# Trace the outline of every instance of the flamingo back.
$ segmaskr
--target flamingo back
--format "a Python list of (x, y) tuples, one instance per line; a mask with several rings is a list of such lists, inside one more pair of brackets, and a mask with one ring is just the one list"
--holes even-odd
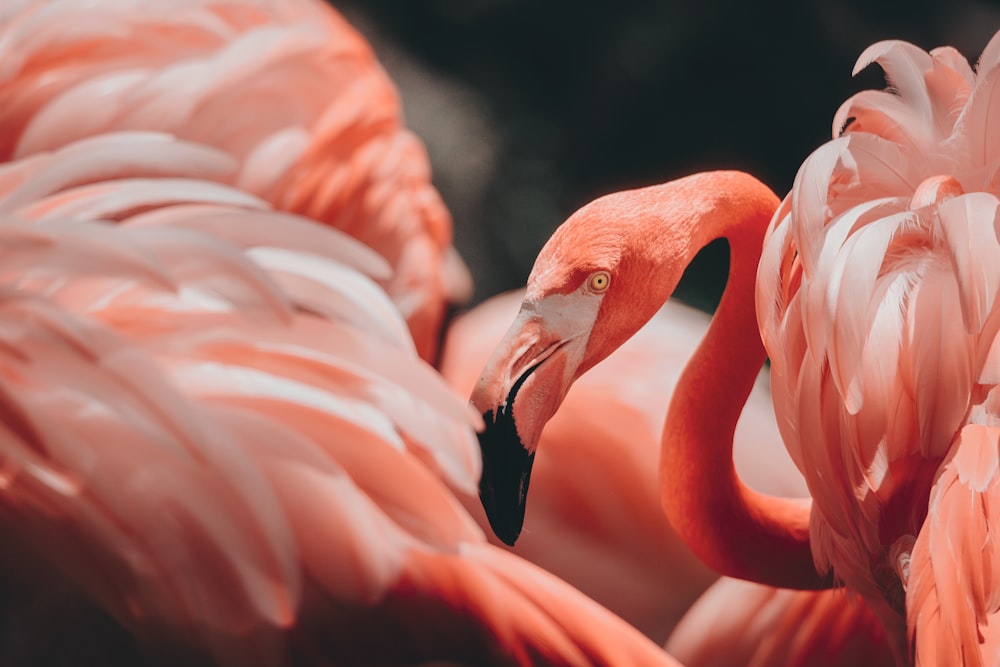
[(407, 321), (423, 357), (432, 359), (447, 299), (469, 289), (451, 251), (451, 217), (431, 183), (429, 163), (421, 142), (404, 126), (398, 94), (365, 40), (334, 10), (321, 0), (185, 0), (175, 3), (114, 1), (97, 5), (83, 0), (54, 3), (40, 1), (7, 3), (0, 16), (0, 159), (26, 158), (113, 130), (157, 131), (223, 150), (235, 159), (225, 182), (270, 203), (273, 207), (323, 221), (361, 240), (388, 259), (394, 274), (380, 279)]

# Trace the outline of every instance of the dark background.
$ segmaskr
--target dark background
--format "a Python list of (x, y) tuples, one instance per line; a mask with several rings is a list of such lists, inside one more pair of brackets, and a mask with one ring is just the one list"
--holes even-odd
[[(588, 200), (611, 191), (663, 181), (699, 170), (736, 167), (753, 173), (782, 196), (789, 190), (800, 162), (830, 136), (832, 116), (845, 98), (862, 89), (883, 87), (882, 71), (876, 65), (852, 79), (853, 64), (867, 45), (882, 39), (906, 39), (925, 49), (952, 44), (973, 62), (1000, 24), (1000, 11), (989, 3), (916, 0), (904, 4), (865, 2), (784, 2), (601, 0), (594, 2), (507, 0), (337, 0), (333, 1), (372, 42), (378, 56), (401, 89), (408, 124), (423, 137), (431, 155), (436, 182), (456, 219), (456, 244), (473, 269), (477, 283), (476, 300), (524, 283), (535, 255), (556, 225)], [(725, 281), (726, 248), (719, 245), (700, 257), (677, 293), (683, 299), (710, 310)]]

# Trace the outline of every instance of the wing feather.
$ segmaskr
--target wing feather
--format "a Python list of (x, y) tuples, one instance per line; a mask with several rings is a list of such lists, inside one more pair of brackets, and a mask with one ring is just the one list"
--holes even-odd
[(917, 665), (929, 665), (961, 656), (962, 664), (972, 667), (994, 663), (1000, 654), (1000, 638), (986, 628), (996, 624), (1000, 605), (1000, 586), (995, 578), (1000, 572), (1000, 550), (997, 545), (998, 517), (996, 508), (1000, 498), (1000, 428), (970, 424), (957, 434), (952, 456), (945, 462), (932, 490), (928, 518), (914, 546), (907, 602), (909, 637), (914, 645)]

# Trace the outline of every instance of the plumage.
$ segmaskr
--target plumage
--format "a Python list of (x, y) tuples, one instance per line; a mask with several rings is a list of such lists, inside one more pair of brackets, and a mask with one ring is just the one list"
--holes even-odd
[(997, 240), (997, 133), (994, 109), (999, 38), (994, 37), (974, 71), (951, 47), (925, 52), (909, 43), (881, 42), (862, 53), (857, 68), (879, 63), (891, 88), (859, 93), (844, 103), (834, 119), (834, 138), (805, 160), (791, 193), (774, 218), (761, 260), (757, 292), (761, 331), (771, 360), (775, 407), (784, 440), (807, 479), (814, 501), (811, 531), (815, 562), (862, 596), (885, 624), (899, 664), (993, 664), (998, 642), (987, 626), (996, 625), (992, 571), (1000, 566), (988, 537), (997, 528), (988, 485), (998, 444), (989, 434), (996, 414), (992, 349), (1000, 323), (996, 301), (1000, 245)]
[[(452, 490), (474, 490), (480, 463), (473, 435), (477, 420), (432, 368), (420, 360), (391, 301), (357, 265), (383, 266), (362, 254), (353, 267), (340, 260), (359, 244), (344, 234), (255, 202), (247, 209), (231, 202), (230, 186), (204, 181), (215, 200), (190, 205), (173, 177), (164, 177), (148, 202), (110, 223), (85, 219), (117, 187), (132, 189), (132, 179), (103, 180), (78, 191), (73, 218), (33, 221), (8, 214), (0, 222), (0, 528), (17, 550), (5, 549), (3, 570), (31, 583), (36, 592), (67, 590), (70, 600), (88, 600), (120, 622), (143, 646), (136, 659), (170, 659), (240, 665), (405, 663), (437, 659), (479, 664), (672, 664), (668, 656), (624, 622), (553, 576), (488, 544)], [(296, 290), (282, 287), (291, 259), (332, 279), (313, 281), (309, 293), (327, 306), (321, 313), (303, 306)], [(174, 168), (203, 155), (205, 149), (176, 140)], [(366, 303), (338, 294), (368, 283)], [(107, 139), (122, 150), (135, 150), (119, 135)], [(379, 327), (386, 335), (371, 335), (369, 322), (390, 319)], [(241, 239), (238, 224), (248, 215), (247, 236)], [(268, 261), (272, 252), (283, 252), (289, 261)], [(148, 137), (131, 135), (140, 147)]]
[[(336, 12), (320, 0), (183, 0), (167, 8), (156, 2), (35, 2), (7, 3), (0, 18), (0, 161), (44, 155), (78, 141), (115, 131), (160, 132), (201, 145), (206, 154), (220, 148), (185, 178), (207, 177), (237, 187), (232, 197), (265, 201), (275, 208), (322, 221), (349, 233), (380, 253), (394, 268), (393, 276), (379, 279), (403, 314), (424, 359), (433, 359), (446, 302), (469, 293), (468, 280), (451, 249), (451, 218), (430, 181), (429, 164), (421, 142), (403, 126), (398, 95), (364, 39)], [(79, 144), (77, 158), (105, 164), (93, 177), (155, 175), (161, 159), (169, 160), (168, 147), (127, 156), (119, 152), (112, 162)], [(125, 189), (117, 202), (103, 197), (101, 207), (119, 208), (129, 205)], [(136, 197), (160, 187), (169, 192), (169, 184), (145, 182)], [(50, 201), (48, 206), (72, 207), (72, 192), (63, 201)], [(192, 198), (207, 185), (186, 183)]]
[(723, 577), (716, 582), (687, 612), (665, 645), (666, 650), (688, 667), (835, 667), (859, 664), (888, 667), (894, 664), (893, 657), (880, 624), (862, 600), (850, 597), (844, 590), (802, 591), (769, 587), (761, 584)]

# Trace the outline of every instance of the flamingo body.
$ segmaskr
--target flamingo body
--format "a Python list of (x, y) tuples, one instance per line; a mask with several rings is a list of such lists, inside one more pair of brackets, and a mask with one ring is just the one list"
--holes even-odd
[[(618, 618), (541, 569), (489, 545), (451, 489), (473, 492), (479, 469), (472, 416), (434, 370), (418, 358), (404, 321), (373, 278), (388, 270), (382, 257), (337, 230), (271, 208), (266, 202), (205, 177), (204, 157), (219, 151), (158, 134), (128, 133), (98, 137), (0, 168), (0, 206), (15, 209), (0, 221), (2, 255), (0, 321), (0, 406), (5, 416), (0, 448), (0, 526), (17, 550), (5, 549), (4, 564), (44, 583), (64, 584), (114, 617), (152, 654), (230, 665), (397, 664), (439, 659), (476, 664), (673, 664), (662, 651)], [(157, 176), (99, 178), (109, 164), (144, 161), (136, 156), (155, 156)], [(107, 157), (87, 176), (88, 162), (67, 159), (84, 149)]]
[(119, 641), (135, 660), (233, 665), (408, 664), (439, 660), (470, 664), (672, 664), (660, 649), (597, 604), (533, 565), (489, 545), (453, 492), (474, 490), (481, 463), (472, 432), (478, 421), (417, 353), (431, 357), (450, 280), (450, 219), (430, 184), (423, 148), (401, 125), (395, 91), (359, 35), (323, 2), (194, 0), (177, 3), (8, 2), (0, 11), (0, 100), (4, 165), (0, 169), (0, 363), (0, 527), (8, 541), (0, 564), (10, 591), (4, 616), (57, 620), (69, 609), (102, 609), (132, 638)]
[(991, 108), (1000, 88), (1000, 38), (993, 37), (975, 70), (951, 47), (927, 52), (904, 42), (880, 42), (861, 54), (856, 70), (878, 61), (895, 91), (865, 91), (846, 101), (834, 119), (835, 138), (808, 157), (774, 220), (761, 263), (757, 297), (761, 328), (772, 361), (775, 408), (786, 445), (805, 475), (815, 502), (810, 532), (817, 565), (832, 572), (868, 601), (887, 627), (900, 663), (995, 665), (999, 648), (990, 627), (996, 625), (998, 584), (991, 577), (1000, 565), (993, 537), (1000, 528), (995, 519), (997, 436), (997, 346), (1000, 249), (996, 236), (998, 146)]

